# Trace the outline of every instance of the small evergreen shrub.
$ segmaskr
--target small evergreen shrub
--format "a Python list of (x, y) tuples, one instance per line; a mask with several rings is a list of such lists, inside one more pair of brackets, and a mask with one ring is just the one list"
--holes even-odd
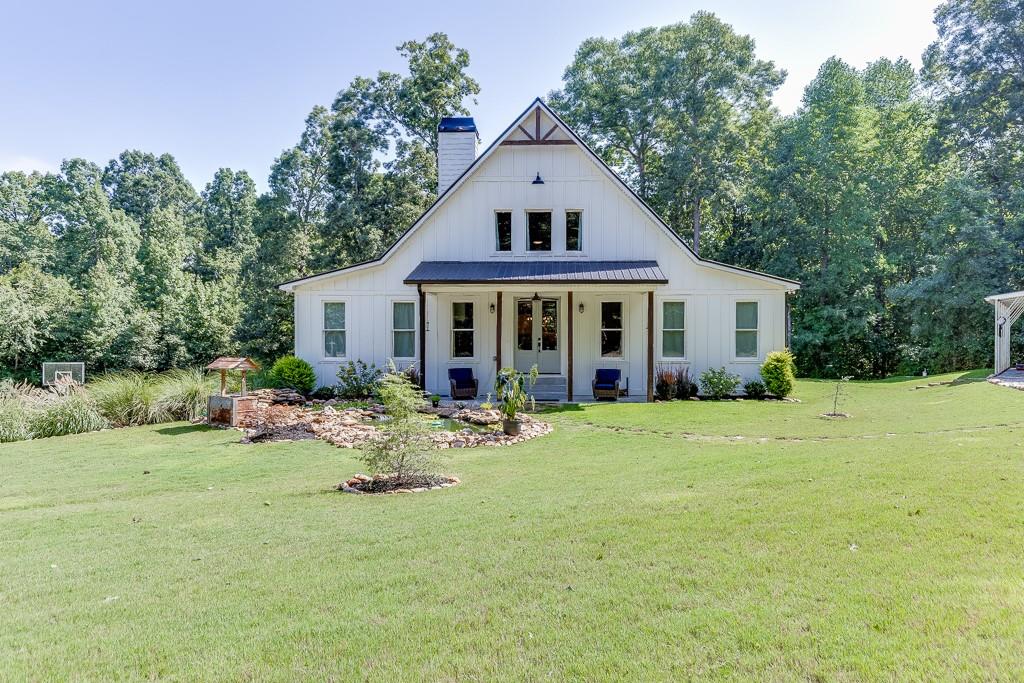
[(698, 392), (698, 386), (690, 377), (689, 368), (683, 367), (676, 371), (676, 398), (682, 400), (697, 396)]
[(699, 379), (701, 392), (704, 396), (714, 399), (722, 399), (733, 395), (740, 384), (741, 380), (740, 376), (729, 372), (723, 367), (717, 369), (713, 368), (709, 368), (702, 373)]
[(336, 392), (339, 398), (352, 399), (359, 399), (371, 397), (376, 393), (382, 374), (375, 364), (367, 364), (361, 360), (349, 362), (339, 368), (337, 375), (339, 382)]
[(794, 356), (789, 350), (770, 352), (760, 370), (766, 388), (769, 393), (780, 398), (788, 396), (793, 391), (796, 370)]
[(83, 390), (76, 390), (48, 402), (31, 416), (31, 438), (44, 438), (95, 431), (109, 427), (110, 423), (100, 413), (95, 404)]
[(767, 390), (765, 385), (761, 380), (754, 379), (744, 383), (744, 391), (747, 397), (752, 399), (759, 400), (764, 399), (767, 395)]
[(373, 473), (390, 475), (395, 484), (415, 484), (436, 474), (437, 453), (430, 439), (428, 428), (417, 412), (423, 401), (419, 388), (412, 384), (405, 373), (395, 371), (387, 373), (379, 382), (378, 396), (389, 418), (379, 427), (377, 436), (361, 448), (359, 458)]
[(312, 391), (316, 383), (316, 376), (313, 367), (304, 360), (291, 355), (281, 357), (273, 364), (270, 373), (279, 386), (289, 388), (307, 394)]

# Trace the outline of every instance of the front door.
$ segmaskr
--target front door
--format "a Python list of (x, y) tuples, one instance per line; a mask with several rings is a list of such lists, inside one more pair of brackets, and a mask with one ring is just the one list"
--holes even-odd
[(515, 355), (515, 369), (527, 373), (535, 364), (541, 374), (560, 374), (558, 299), (525, 299), (516, 299), (516, 319), (517, 331)]

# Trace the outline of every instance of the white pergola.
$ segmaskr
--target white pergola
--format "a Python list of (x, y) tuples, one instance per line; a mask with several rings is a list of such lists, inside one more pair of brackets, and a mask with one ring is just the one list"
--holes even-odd
[(998, 375), (1008, 369), (1011, 364), (1011, 356), (1010, 333), (1012, 326), (1024, 313), (1024, 290), (987, 296), (984, 300), (994, 305), (994, 374)]

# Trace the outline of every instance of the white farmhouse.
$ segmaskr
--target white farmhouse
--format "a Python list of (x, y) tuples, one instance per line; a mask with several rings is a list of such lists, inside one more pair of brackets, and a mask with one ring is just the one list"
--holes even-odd
[(449, 369), (470, 369), (479, 384), (481, 397), (492, 389), (497, 370), (508, 365), (526, 371), (536, 364), (542, 374), (535, 391), (539, 399), (589, 400), (597, 369), (618, 369), (624, 395), (651, 401), (655, 368), (666, 365), (687, 367), (694, 378), (706, 368), (723, 366), (745, 378), (756, 377), (766, 354), (786, 347), (788, 330), (787, 295), (800, 288), (798, 282), (700, 258), (544, 103), (538, 98), (479, 156), (477, 131), (472, 118), (445, 118), (438, 127), (438, 199), (380, 258), (287, 283), (280, 288), (294, 294), (295, 354), (314, 365), (320, 385), (334, 384), (340, 364), (359, 359), (382, 366), (391, 358), (400, 366), (418, 365), (427, 391), (449, 395)]

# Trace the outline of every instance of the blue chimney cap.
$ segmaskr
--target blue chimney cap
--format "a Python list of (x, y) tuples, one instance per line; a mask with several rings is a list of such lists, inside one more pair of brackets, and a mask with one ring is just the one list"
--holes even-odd
[(477, 132), (473, 117), (443, 117), (438, 126), (438, 132)]

